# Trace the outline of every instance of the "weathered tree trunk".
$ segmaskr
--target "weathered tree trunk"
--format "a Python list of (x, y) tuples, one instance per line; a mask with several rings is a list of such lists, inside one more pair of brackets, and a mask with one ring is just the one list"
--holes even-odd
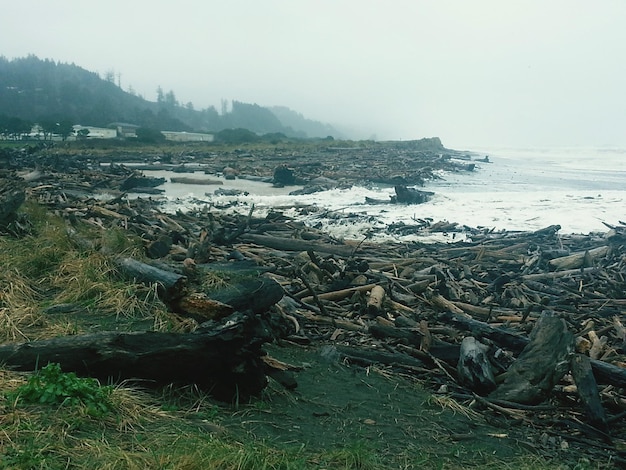
[(543, 313), (531, 333), (529, 342), (512, 366), (504, 374), (504, 381), (495, 391), (491, 393), (489, 397), (525, 404), (537, 404), (543, 401), (549, 394), (557, 382), (568, 372), (571, 358), (574, 350), (574, 338), (563, 320), (548, 313)]
[(63, 337), (33, 342), (0, 345), (0, 362), (15, 370), (30, 371), (50, 363), (59, 363), (63, 371), (73, 371), (80, 375), (95, 377), (105, 381), (117, 381), (127, 379), (141, 380), (142, 385), (177, 383), (193, 383), (209, 391), (218, 399), (230, 400), (236, 395), (241, 398), (257, 394), (266, 386), (265, 365), (261, 358), (264, 354), (260, 345), (273, 339), (274, 326), (266, 319), (258, 315), (236, 313), (223, 322), (193, 333), (132, 332), (128, 333), (108, 332)]
[(180, 298), (185, 294), (185, 289), (187, 281), (185, 276), (166, 270), (161, 269), (138, 261), (131, 258), (122, 258), (118, 260), (118, 265), (123, 273), (129, 278), (133, 278), (140, 282), (147, 284), (157, 284), (159, 291), (162, 300), (167, 303)]

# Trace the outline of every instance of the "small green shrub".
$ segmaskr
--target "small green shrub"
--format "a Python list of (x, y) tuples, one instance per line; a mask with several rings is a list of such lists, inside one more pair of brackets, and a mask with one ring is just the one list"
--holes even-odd
[(35, 404), (57, 406), (83, 406), (89, 415), (96, 416), (101, 416), (113, 410), (113, 406), (110, 397), (113, 387), (107, 386), (101, 386), (97, 380), (92, 378), (78, 378), (74, 372), (63, 373), (58, 363), (50, 363), (31, 376), (26, 384), (19, 387), (6, 397), (14, 403)]

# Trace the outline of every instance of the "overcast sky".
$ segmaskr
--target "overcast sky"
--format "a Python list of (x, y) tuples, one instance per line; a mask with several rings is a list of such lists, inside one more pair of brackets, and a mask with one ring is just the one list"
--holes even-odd
[(180, 103), (192, 102), (197, 110), (213, 105), (219, 110), (222, 98), (267, 106), (283, 105), (311, 118), (359, 131), (358, 137), (407, 140), (438, 135), (446, 146), (457, 149), (488, 146), (626, 146), (626, 0), (384, 0), (109, 0), (97, 3), (80, 0), (4, 0), (0, 23), (0, 54), (9, 59), (31, 55), (77, 65), (104, 76), (110, 70), (120, 74), (121, 85), (155, 102), (157, 86), (173, 91)]

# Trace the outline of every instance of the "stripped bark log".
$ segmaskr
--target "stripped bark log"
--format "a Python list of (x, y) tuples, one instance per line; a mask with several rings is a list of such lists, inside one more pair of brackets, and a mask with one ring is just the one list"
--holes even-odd
[(567, 256), (552, 259), (547, 263), (554, 268), (564, 270), (574, 269), (582, 267), (591, 267), (592, 263), (599, 258), (606, 255), (609, 251), (609, 246), (602, 246), (586, 251), (572, 254)]
[(473, 337), (469, 336), (461, 341), (460, 355), (457, 367), (458, 376), (461, 383), (480, 395), (485, 395), (493, 391), (496, 387), (495, 379), (489, 359), (487, 354), (488, 348)]
[(372, 288), (370, 292), (366, 307), (366, 314), (373, 317), (381, 314), (383, 306), (382, 306), (385, 295), (385, 291), (383, 287), (377, 285)]
[[(336, 301), (344, 299), (351, 296), (356, 292), (367, 292), (377, 285), (375, 284), (366, 284), (368, 285), (358, 286), (350, 288), (318, 294), (317, 293), (317, 297), (321, 300), (325, 300)], [(313, 296), (308, 296), (301, 299), (304, 303), (309, 303), (314, 300)]]
[(599, 268), (593, 267), (584, 267), (586, 268), (574, 269), (570, 269), (562, 271), (540, 273), (523, 275), (522, 278), (524, 280), (533, 280), (556, 279), (568, 276), (573, 276), (586, 274), (597, 273)]

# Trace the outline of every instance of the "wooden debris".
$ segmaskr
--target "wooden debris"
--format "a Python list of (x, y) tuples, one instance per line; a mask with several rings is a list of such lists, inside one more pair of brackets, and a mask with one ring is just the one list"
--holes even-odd
[(347, 245), (335, 245), (325, 244), (289, 238), (281, 238), (267, 235), (253, 234), (247, 234), (240, 237), (240, 239), (260, 245), (280, 250), (301, 252), (304, 251), (311, 251), (341, 255), (346, 256), (350, 256), (354, 251), (354, 247)]
[(401, 185), (397, 185), (394, 187), (395, 195), (392, 199), (392, 202), (396, 203), (407, 204), (421, 204), (427, 202), (435, 193), (428, 191), (423, 191)]
[[(391, 233), (427, 231), (464, 231), (466, 240), (448, 244), (408, 242), (379, 244), (338, 239), (287, 217), (277, 208), (265, 217), (227, 213), (213, 206), (176, 214), (164, 214), (157, 199), (126, 199), (124, 186), (138, 184), (138, 172), (122, 165), (90, 165), (80, 159), (62, 158), (52, 154), (37, 157), (41, 172), (33, 181), (18, 180), (27, 198), (66, 218), (69, 224), (87, 223), (104, 231), (114, 228), (143, 238), (150, 265), (134, 260), (121, 262), (119, 270), (132, 279), (158, 286), (161, 299), (174, 310), (203, 313), (213, 304), (220, 313), (204, 322), (210, 326), (232, 318), (228, 309), (286, 322), (269, 327), (273, 336), (287, 338), (295, 344), (320, 345), (351, 364), (378, 365), (412, 375), (434, 391), (464, 388), (483, 394), (492, 387), (487, 367), (491, 367), (497, 389), (475, 401), (485, 406), (484, 413), (497, 413), (515, 420), (521, 415), (538, 430), (562, 426), (559, 432), (587, 440), (615, 456), (619, 453), (605, 438), (608, 427), (616, 445), (626, 446), (623, 412), (626, 407), (626, 329), (623, 325), (626, 303), (626, 222), (607, 224), (608, 232), (584, 235), (560, 234), (557, 223), (533, 232), (502, 232), (416, 218), (415, 225), (390, 227)], [(343, 184), (366, 180), (398, 186), (418, 185), (439, 169), (465, 172), (439, 150), (435, 155), (404, 142), (381, 153), (380, 149), (328, 148), (311, 155), (289, 155), (289, 168), (273, 150), (260, 155), (237, 155), (237, 177), (270, 181), (276, 169), (284, 168), (285, 183), (311, 181), (321, 177)], [(201, 284), (205, 271), (236, 277), (245, 272), (245, 282), (227, 295)], [(207, 156), (206, 163), (219, 173), (232, 162), (232, 155)], [(89, 197), (94, 187), (117, 192), (109, 202)], [(4, 167), (6, 182), (19, 170), (38, 168), (32, 161), (29, 167)], [(264, 364), (250, 373), (270, 376), (271, 366)], [(531, 413), (547, 398), (552, 406), (541, 408), (541, 420)], [(575, 420), (582, 405), (591, 426)], [(187, 374), (181, 380), (197, 380), (188, 361)], [(273, 283), (253, 284), (250, 279), (273, 279)], [(572, 360), (575, 336), (579, 355)], [(213, 356), (214, 350), (194, 354)], [(65, 167), (54, 167), (52, 157)], [(168, 356), (169, 340), (162, 343)], [(566, 423), (561, 416), (573, 415)], [(318, 208), (302, 207), (303, 212)]]

